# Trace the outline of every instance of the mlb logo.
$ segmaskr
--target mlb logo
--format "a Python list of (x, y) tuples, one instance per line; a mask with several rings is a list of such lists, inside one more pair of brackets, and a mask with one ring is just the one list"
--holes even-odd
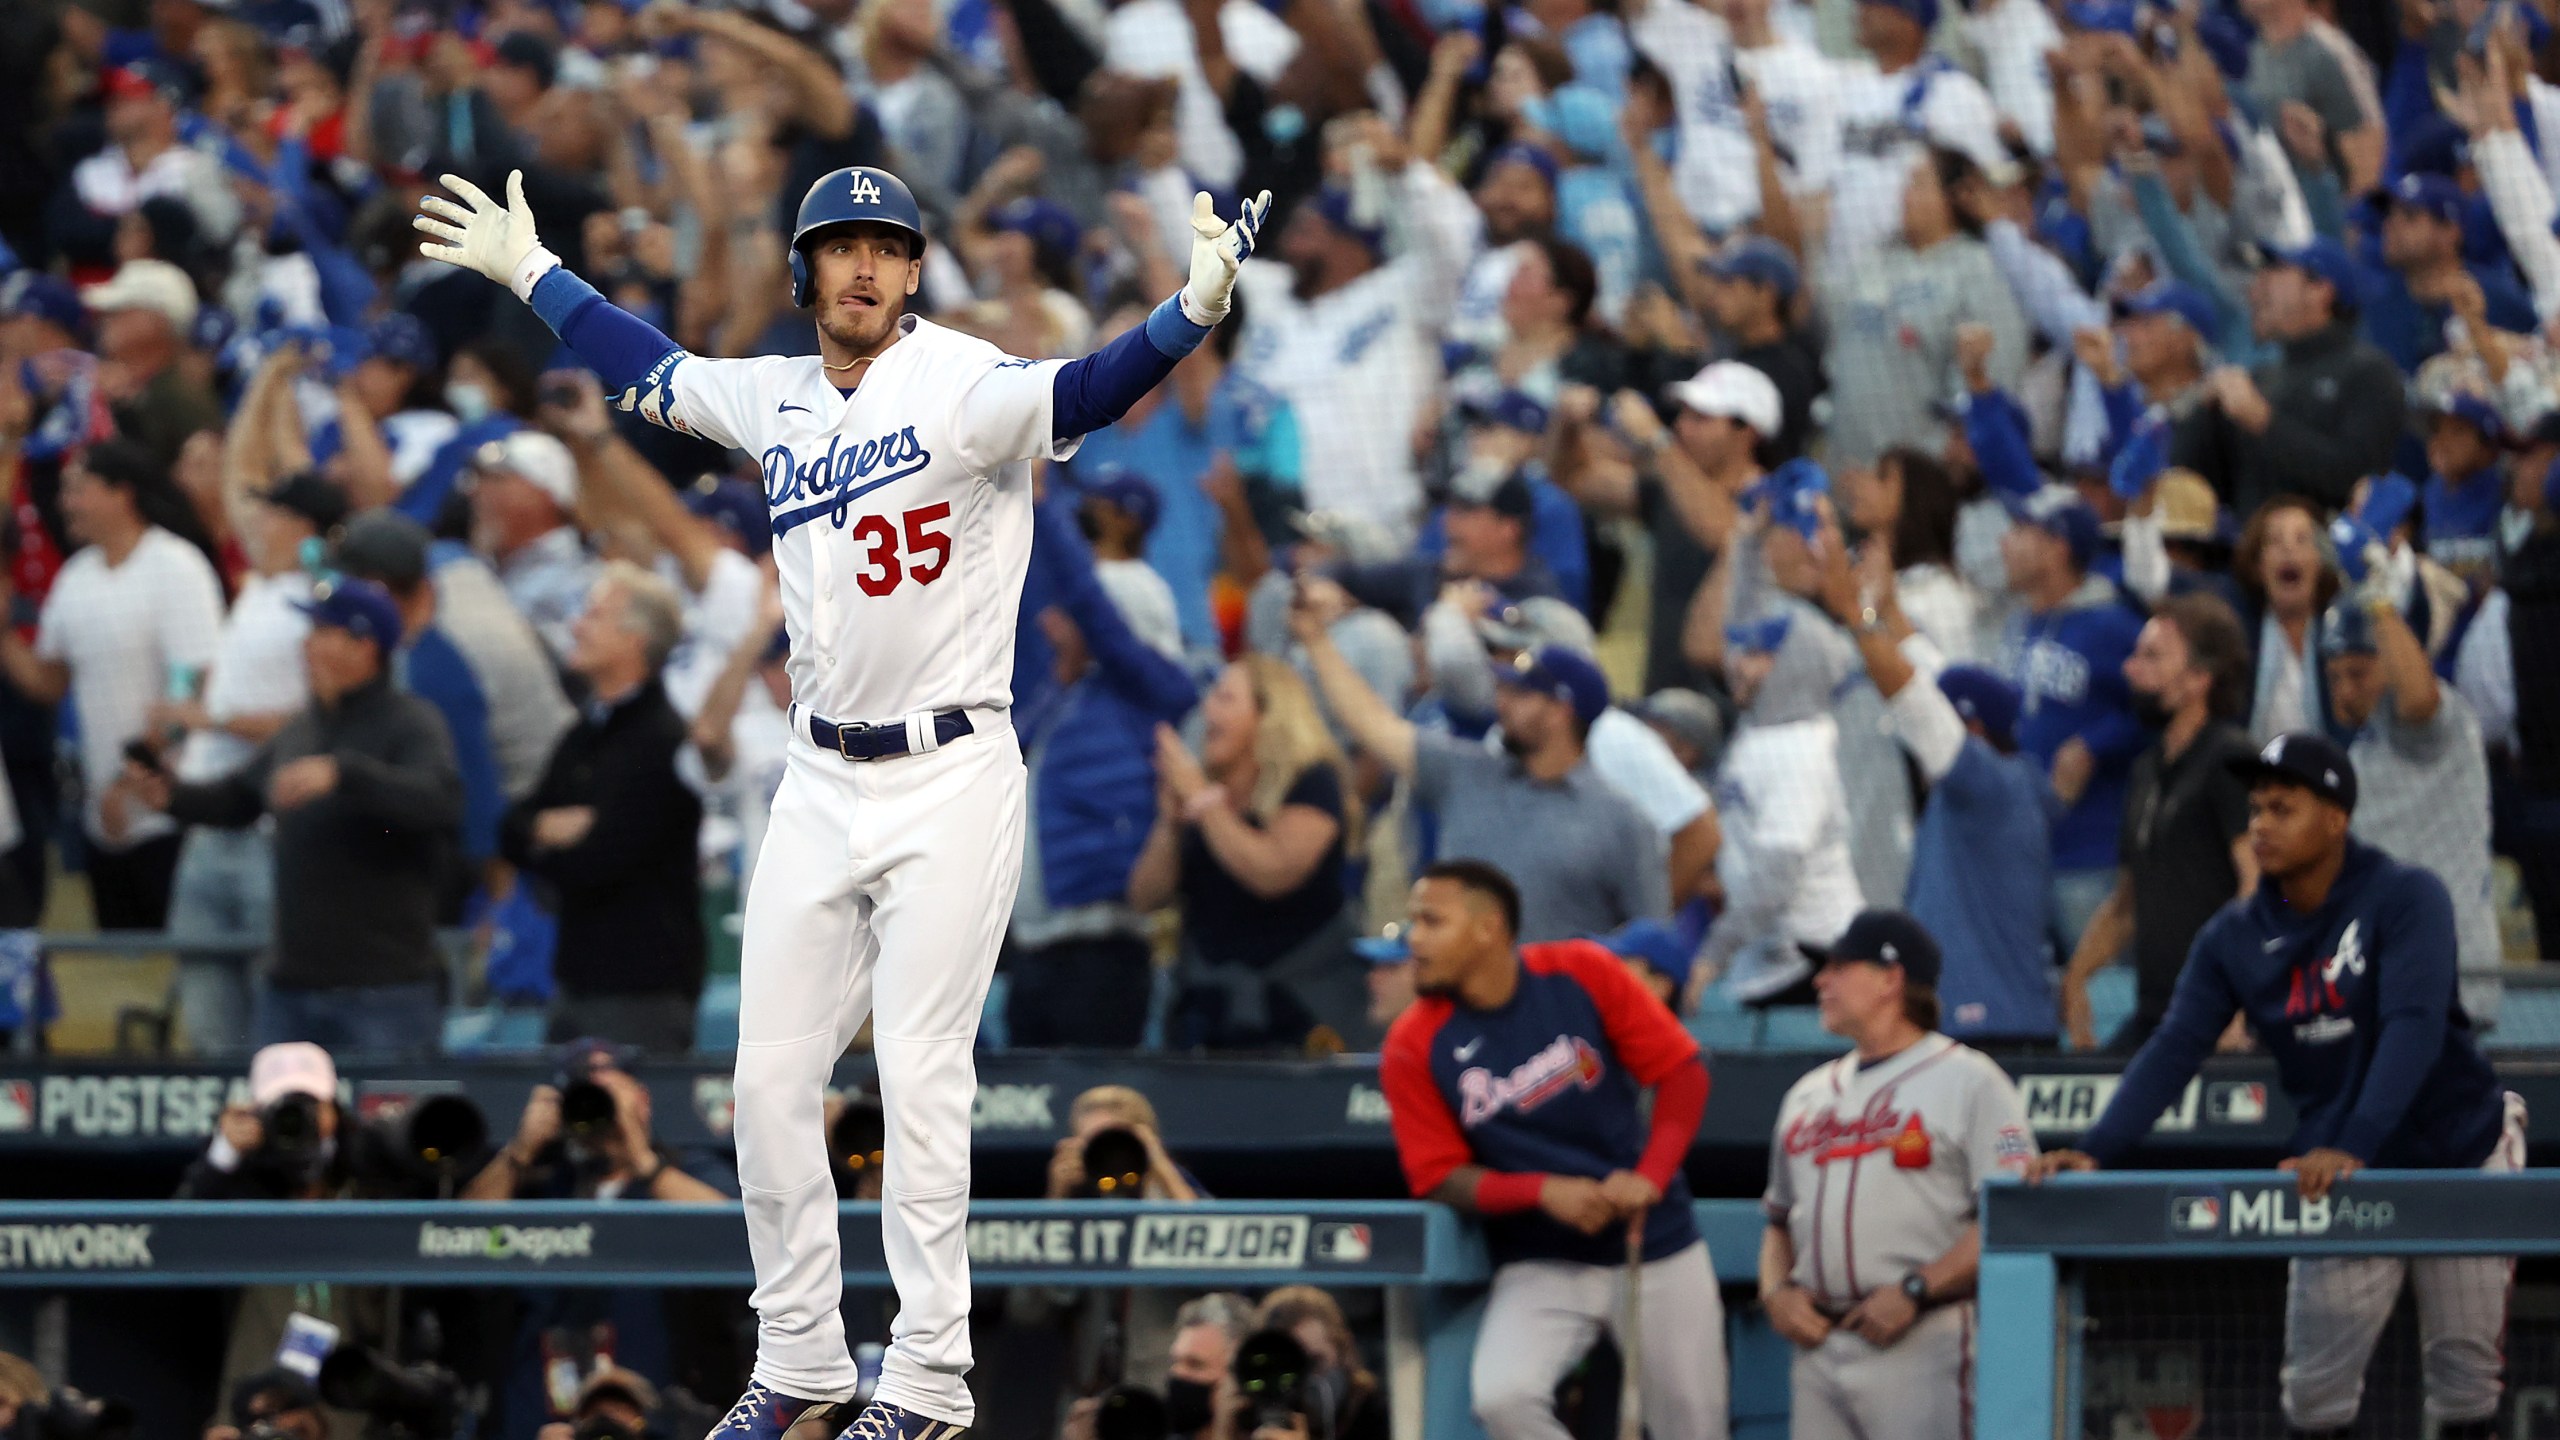
[(868, 173), (858, 170), (853, 175), (850, 198), (858, 203), (869, 204), (879, 204), (881, 197), (881, 192)]
[(2208, 1114), (2213, 1123), (2244, 1125), (2262, 1123), (2267, 1115), (2267, 1088), (2262, 1082), (2229, 1082), (2212, 1087), (2208, 1100)]
[(33, 1131), (36, 1121), (35, 1097), (32, 1082), (25, 1080), (0, 1081), (0, 1132), (19, 1133)]
[(1344, 1223), (1320, 1226), (1315, 1234), (1314, 1255), (1317, 1260), (1345, 1263), (1367, 1262), (1372, 1254), (1371, 1231), (1367, 1224)]
[(2221, 1226), (2221, 1197), (2208, 1195), (2181, 1195), (2173, 1197), (2171, 1209), (2171, 1229), (2177, 1234), (2200, 1234), (2216, 1232)]

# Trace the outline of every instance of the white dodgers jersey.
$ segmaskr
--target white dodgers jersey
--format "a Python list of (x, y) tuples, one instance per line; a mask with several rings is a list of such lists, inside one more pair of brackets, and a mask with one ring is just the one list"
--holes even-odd
[(678, 355), (641, 383), (629, 403), (652, 421), (743, 450), (760, 461), (791, 651), (788, 665), (795, 701), (829, 720), (873, 722), (953, 708), (1009, 708), (1016, 618), (1033, 536), (1028, 460), (1069, 457), (1079, 442), (1052, 440), (1054, 372), (1067, 362), (1014, 359), (983, 341), (907, 315), (903, 336), (868, 367), (850, 396), (834, 388), (816, 357), (715, 360)]
[(1792, 1277), (1826, 1307), (1840, 1308), (1939, 1259), (1975, 1218), (1977, 1186), (1995, 1171), (2022, 1173), (2037, 1151), (2023, 1103), (2011, 1079), (1989, 1057), (1934, 1032), (1893, 1057), (1862, 1067), (1854, 1051), (1817, 1069), (1790, 1088), (1777, 1119), (1765, 1205), (1770, 1221), (1787, 1225), (1796, 1255)]

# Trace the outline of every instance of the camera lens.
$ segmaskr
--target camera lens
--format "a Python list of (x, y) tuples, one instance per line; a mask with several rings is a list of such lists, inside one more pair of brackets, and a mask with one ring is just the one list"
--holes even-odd
[(1168, 1434), (1171, 1423), (1165, 1402), (1151, 1390), (1141, 1386), (1124, 1384), (1112, 1388), (1101, 1395), (1094, 1419), (1095, 1440), (1161, 1440)]
[(564, 1129), (574, 1135), (612, 1126), (616, 1116), (616, 1104), (611, 1093), (593, 1079), (579, 1078), (562, 1087), (560, 1104), (561, 1120)]
[(1084, 1195), (1089, 1198), (1136, 1199), (1142, 1197), (1149, 1161), (1146, 1146), (1132, 1128), (1115, 1126), (1096, 1131), (1083, 1145)]

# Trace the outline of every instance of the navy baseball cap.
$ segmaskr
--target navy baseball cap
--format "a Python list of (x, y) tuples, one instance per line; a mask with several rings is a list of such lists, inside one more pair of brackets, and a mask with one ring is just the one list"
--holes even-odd
[(1772, 654), (1782, 648), (1792, 628), (1793, 618), (1791, 613), (1782, 611), (1756, 621), (1727, 623), (1725, 637), (1729, 648), (1744, 654)]
[(2427, 415), (2449, 417), (2472, 425), (2492, 447), (2503, 447), (2509, 438), (2508, 428), (2503, 415), (2493, 404), (2475, 395), (2457, 392), (2421, 408)]
[(85, 310), (76, 290), (65, 280), (41, 271), (21, 270), (0, 281), (0, 318), (31, 318), (42, 319), (76, 335), (83, 329)]
[(438, 365), (438, 352), (431, 334), (417, 317), (404, 313), (393, 313), (376, 320), (365, 333), (367, 347), (372, 357), (407, 366), (419, 372), (433, 371)]
[(2211, 303), (2199, 290), (2175, 280), (2160, 280), (2132, 294), (2118, 298), (2113, 307), (2118, 318), (2166, 314), (2178, 317), (2202, 340), (2211, 341), (2217, 333), (2217, 315)]
[(2014, 738), (2016, 721), (2023, 708), (2023, 692), (2015, 682), (1984, 666), (1960, 663), (1941, 670), (1937, 685), (1962, 719), (1981, 724), (1992, 738), (2005, 744)]
[(1910, 18), (1925, 31), (1933, 30), (1939, 17), (1939, 7), (1936, 0), (1863, 0), (1864, 4), (1877, 5), (1902, 13)]
[(342, 523), (351, 509), (346, 495), (340, 488), (310, 471), (301, 471), (285, 477), (259, 493), (258, 498), (269, 504), (305, 519), (325, 533)]
[(2256, 755), (2226, 761), (2229, 771), (2253, 786), (2268, 783), (2300, 787), (2352, 814), (2357, 798), (2357, 778), (2347, 751), (2324, 735), (2310, 732), (2290, 732), (2276, 736)]
[(2359, 302), (2358, 266), (2350, 252), (2337, 241), (2321, 235), (2301, 247), (2285, 248), (2269, 247), (2263, 253), (2266, 264), (2298, 269), (2313, 279), (2328, 283), (2336, 292), (2336, 304), (2341, 311), (2355, 308)]
[(1515, 429), (1531, 435), (1543, 435), (1547, 428), (1549, 412), (1546, 406), (1525, 392), (1515, 389), (1507, 389), (1489, 398), (1474, 398), (1462, 403), (1462, 414), (1468, 421)]
[(1782, 305), (1793, 300), (1801, 282), (1801, 272), (1793, 258), (1782, 245), (1764, 237), (1750, 235), (1699, 261), (1702, 270), (1717, 279), (1761, 284), (1772, 287)]
[(311, 600), (294, 602), (297, 609), (310, 618), (315, 627), (338, 628), (359, 638), (372, 640), (386, 652), (398, 646), (404, 629), (399, 609), (388, 590), (374, 581), (341, 576), (316, 586)]
[(1540, 693), (1568, 703), (1579, 720), (1587, 726), (1609, 706), (1608, 680), (1592, 659), (1563, 646), (1549, 645), (1519, 652), (1508, 663), (1496, 662), (1491, 666), (1497, 684)]
[(1626, 923), (1616, 931), (1589, 937), (1619, 957), (1641, 960), (1652, 970), (1669, 978), (1677, 991), (1686, 985), (1694, 964), (1696, 945), (1686, 940), (1676, 926), (1662, 920), (1640, 919)]
[(2318, 649), (2323, 659), (2378, 654), (2380, 642), (2372, 616), (2364, 606), (2352, 600), (2342, 600), (2332, 604), (2322, 618)]
[(2441, 221), (2458, 223), (2467, 201), (2458, 185), (2448, 176), (2412, 171), (2404, 174), (2384, 189), (2380, 198), (2392, 206), (2420, 210)]
[(1154, 487), (1142, 477), (1123, 466), (1106, 464), (1075, 474), (1075, 485), (1081, 495), (1108, 503), (1126, 514), (1146, 533), (1153, 529), (1160, 514), (1160, 499)]
[(1382, 226), (1360, 222), (1355, 217), (1352, 195), (1347, 187), (1337, 184), (1327, 184), (1305, 202), (1332, 227), (1361, 244), (1375, 257), (1383, 257), (1385, 250), (1385, 236)]
[(1841, 936), (1826, 947), (1800, 942), (1797, 949), (1818, 965), (1852, 961), (1901, 966), (1911, 983), (1935, 986), (1941, 973), (1942, 959), (1939, 945), (1920, 922), (1901, 910), (1867, 909), (1855, 916)]
[(2419, 491), (2415, 483), (2399, 474), (2387, 474), (2372, 479), (2360, 504), (2353, 513), (2378, 535), (2386, 537), (2408, 517), (2418, 503)]
[(2014, 521), (2039, 528), (2067, 542), (2075, 567), (2085, 571), (2094, 560), (2102, 535), (2102, 524), (2096, 513), (2073, 489), (2057, 484), (2047, 484), (2026, 497), (2008, 503)]
[(1038, 248), (1062, 256), (1072, 256), (1082, 239), (1082, 230), (1072, 214), (1054, 202), (1036, 196), (1021, 196), (996, 209), (988, 218), (989, 225), (997, 231), (1019, 233), (1031, 239)]
[(770, 513), (761, 490), (706, 472), (681, 493), (687, 510), (696, 517), (709, 521), (737, 539), (747, 555), (761, 557), (770, 550), (772, 537)]
[(1492, 153), (1484, 168), (1483, 174), (1488, 176), (1497, 168), (1505, 164), (1520, 164), (1535, 170), (1552, 190), (1559, 183), (1560, 167), (1553, 155), (1537, 146), (1515, 141), (1501, 146)]
[(2067, 0), (2062, 9), (2064, 21), (2077, 30), (2114, 33), (2129, 36), (2135, 35), (2137, 29), (2136, 6), (2128, 0)]

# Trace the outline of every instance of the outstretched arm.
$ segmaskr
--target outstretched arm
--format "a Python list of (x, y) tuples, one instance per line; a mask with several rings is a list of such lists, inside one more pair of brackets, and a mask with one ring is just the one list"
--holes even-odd
[(1271, 204), (1269, 191), (1244, 203), (1233, 225), (1219, 220), (1205, 191), (1195, 196), (1190, 276), (1184, 288), (1158, 305), (1145, 322), (1092, 354), (1061, 367), (1055, 380), (1053, 430), (1061, 440), (1108, 426), (1170, 374), (1229, 312), (1229, 301), (1242, 261), (1251, 255)]

